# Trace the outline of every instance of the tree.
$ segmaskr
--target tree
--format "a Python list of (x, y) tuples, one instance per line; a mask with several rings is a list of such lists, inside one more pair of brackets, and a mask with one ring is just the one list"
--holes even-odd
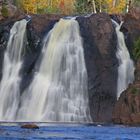
[(45, 0), (14, 0), (14, 4), (18, 7), (22, 9), (27, 13), (38, 13), (39, 10), (44, 10), (47, 6), (47, 1)]
[(93, 13), (100, 12), (115, 13), (119, 13), (123, 12), (126, 7), (126, 0), (77, 0), (76, 3), (76, 9), (78, 13), (86, 13), (95, 12)]
[(26, 13), (32, 13), (36, 14), (49, 13), (61, 13), (66, 14), (73, 13), (74, 9), (74, 4), (75, 0), (14, 0), (14, 2), (18, 7), (23, 9)]
[(85, 13), (96, 12), (96, 8), (95, 1), (93, 0), (94, 1), (90, 0), (76, 0), (75, 5), (76, 12), (81, 14)]
[(126, 7), (126, 3), (127, 4), (126, 0), (108, 0), (107, 3), (107, 9), (108, 13), (120, 13), (124, 11)]

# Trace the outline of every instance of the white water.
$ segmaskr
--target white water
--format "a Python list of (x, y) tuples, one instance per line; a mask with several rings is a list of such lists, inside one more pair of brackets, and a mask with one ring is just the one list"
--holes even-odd
[(116, 27), (117, 41), (117, 51), (116, 55), (118, 59), (119, 63), (118, 72), (117, 93), (117, 98), (119, 98), (122, 92), (126, 90), (127, 89), (129, 84), (132, 83), (133, 83), (134, 79), (134, 71), (135, 69), (133, 61), (131, 60), (129, 52), (125, 43), (124, 35), (123, 34), (120, 30), (121, 27), (123, 22), (119, 25), (116, 21), (112, 20)]
[(42, 59), (39, 70), (35, 75), (33, 80), (31, 84), (24, 93), (22, 98), (22, 102), (20, 110), (18, 114), (18, 120), (27, 121), (46, 121), (50, 122), (54, 121), (67, 122), (88, 122), (91, 120), (90, 117), (88, 105), (87, 79), (87, 73), (85, 65), (84, 54), (83, 50), (82, 41), (79, 31), (79, 25), (77, 21), (73, 19), (61, 19), (54, 27), (45, 38), (44, 43), (42, 54)]
[(26, 20), (22, 20), (15, 23), (10, 32), (10, 36), (6, 50), (4, 56), (3, 68), (2, 73), (2, 79), (0, 85), (0, 119), (1, 121), (10, 120), (12, 121), (16, 119), (16, 112), (18, 108), (19, 102), (20, 93), (19, 90), (19, 86), (21, 79), (21, 78), (19, 75), (22, 63), (22, 50), (24, 43), (25, 39), (26, 27), (27, 22)]

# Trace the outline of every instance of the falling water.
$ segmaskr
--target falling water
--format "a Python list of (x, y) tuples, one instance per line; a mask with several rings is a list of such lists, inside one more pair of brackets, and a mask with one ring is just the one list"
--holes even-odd
[(90, 116), (88, 106), (87, 78), (87, 73), (85, 65), (84, 54), (83, 50), (82, 41), (79, 31), (79, 25), (77, 21), (73, 19), (61, 19), (54, 27), (45, 38), (41, 58), (42, 58), (39, 70), (35, 75), (33, 80), (31, 84), (23, 94), (22, 100), (21, 107), (18, 114), (18, 120), (31, 121), (46, 121), (50, 122), (54, 121), (67, 122), (86, 122), (90, 121)]
[(129, 87), (127, 86), (131, 83), (133, 83), (134, 79), (134, 70), (135, 70), (133, 61), (131, 60), (129, 52), (125, 43), (124, 35), (123, 34), (120, 30), (121, 27), (123, 22), (121, 22), (120, 26), (118, 23), (113, 20), (112, 20), (116, 27), (116, 32), (118, 41), (117, 42), (117, 51), (116, 55), (118, 59), (119, 63), (118, 72), (118, 79), (117, 94), (117, 98), (119, 98), (121, 93)]
[(26, 20), (22, 20), (15, 23), (10, 32), (10, 36), (6, 50), (4, 56), (3, 68), (2, 73), (2, 79), (0, 85), (0, 100), (1, 98), (0, 105), (0, 120), (15, 120), (16, 116), (16, 112), (18, 108), (19, 102), (19, 98), (20, 94), (19, 90), (19, 86), (21, 78), (19, 75), (22, 63), (22, 50), (24, 43), (25, 39), (26, 27), (27, 22)]

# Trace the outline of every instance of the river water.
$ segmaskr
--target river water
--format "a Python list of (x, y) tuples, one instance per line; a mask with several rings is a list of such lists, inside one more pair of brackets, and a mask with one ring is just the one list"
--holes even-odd
[(77, 125), (55, 124), (48, 124), (40, 125), (40, 127), (41, 128), (32, 130), (33, 129), (25, 129), (21, 128), (21, 124), (16, 124), (11, 125), (7, 124), (1, 124), (0, 127), (0, 140), (47, 140), (45, 139), (52, 140), (66, 140), (64, 139), (71, 140), (140, 140), (140, 127), (131, 127), (115, 125), (105, 126), (100, 125), (96, 126), (90, 125)]

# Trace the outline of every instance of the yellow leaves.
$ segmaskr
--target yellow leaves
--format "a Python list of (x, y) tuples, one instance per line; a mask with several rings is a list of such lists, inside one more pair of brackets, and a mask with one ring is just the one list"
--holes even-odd
[(108, 13), (121, 13), (126, 7), (126, 0), (108, 0), (107, 3), (107, 7), (108, 11), (107, 9)]
[(47, 6), (47, 1), (45, 0), (22, 0), (22, 5), (24, 10), (28, 13), (34, 13), (34, 14), (38, 12), (38, 9), (45, 9)]
[[(73, 14), (76, 8), (75, 6), (75, 2), (76, 4), (78, 0), (16, 0), (19, 1), (23, 4), (22, 5), (23, 9), (28, 13), (35, 13), (33, 14), (40, 13), (50, 13)], [(87, 2), (86, 3), (88, 8), (86, 9), (85, 7), (85, 10), (89, 9), (95, 9), (96, 7), (97, 12), (102, 12), (115, 13), (119, 13), (123, 12), (123, 11), (126, 7), (126, 0), (94, 0), (95, 4), (95, 6), (94, 8), (92, 4), (93, 0), (87, 0)], [(80, 0), (79, 1), (79, 2), (81, 5), (85, 4), (84, 1)], [(83, 7), (82, 5), (81, 7)], [(83, 10), (82, 8), (81, 10)], [(91, 11), (93, 10), (89, 10)]]
[(73, 12), (74, 10), (74, 4), (75, 0), (22, 0), (22, 6), (24, 10), (28, 13), (34, 13), (34, 14), (39, 12), (41, 10), (48, 12), (54, 12), (59, 11), (61, 13), (65, 14), (69, 14)]

